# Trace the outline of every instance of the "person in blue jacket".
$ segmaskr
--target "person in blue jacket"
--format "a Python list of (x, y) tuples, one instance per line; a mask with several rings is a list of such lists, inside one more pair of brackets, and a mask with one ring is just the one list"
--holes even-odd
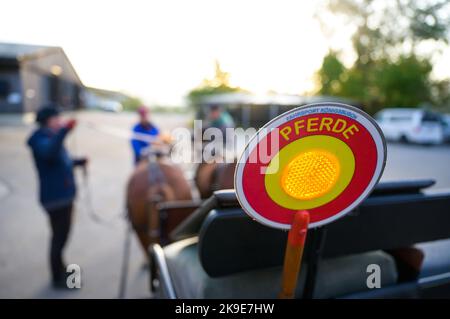
[(88, 163), (86, 158), (72, 159), (64, 146), (64, 141), (68, 133), (73, 129), (77, 122), (74, 119), (63, 122), (60, 117), (57, 107), (53, 105), (49, 105), (40, 109), (37, 114), (36, 119), (39, 126), (31, 135), (27, 142), (32, 151), (35, 166), (38, 172), (39, 184), (39, 195), (40, 203), (48, 214), (52, 233), (50, 249), (50, 264), (54, 288), (66, 288), (66, 267), (63, 261), (63, 250), (68, 237), (71, 225), (72, 208), (76, 193), (76, 185), (73, 170), (74, 166), (84, 166)]
[(131, 141), (134, 157), (134, 163), (137, 164), (143, 154), (143, 151), (151, 146), (151, 142), (156, 140), (160, 133), (158, 129), (149, 119), (149, 110), (145, 106), (141, 106), (138, 110), (139, 117), (139, 121), (133, 128), (133, 133)]

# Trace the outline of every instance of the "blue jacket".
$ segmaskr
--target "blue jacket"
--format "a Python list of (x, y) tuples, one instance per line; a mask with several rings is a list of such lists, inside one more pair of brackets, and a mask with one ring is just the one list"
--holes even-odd
[(42, 127), (33, 132), (28, 140), (28, 144), (32, 150), (33, 155), (36, 168), (38, 172), (40, 193), (40, 202), (47, 210), (57, 208), (72, 203), (76, 194), (76, 189), (75, 180), (73, 172), (74, 161), (70, 157), (63, 144), (65, 138), (69, 129), (63, 128), (56, 133), (47, 128)]
[(148, 147), (151, 145), (147, 142), (142, 140), (139, 140), (137, 135), (149, 136), (153, 136), (155, 137), (159, 134), (159, 130), (153, 125), (150, 122), (147, 126), (143, 126), (140, 122), (133, 127), (133, 134), (134, 136), (131, 141), (132, 148), (133, 148), (135, 164), (139, 161), (143, 149)]

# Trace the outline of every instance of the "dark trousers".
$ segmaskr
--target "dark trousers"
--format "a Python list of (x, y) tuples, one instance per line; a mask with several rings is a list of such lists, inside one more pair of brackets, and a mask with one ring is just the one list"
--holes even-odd
[(66, 268), (65, 270), (66, 265), (63, 261), (63, 250), (68, 238), (71, 226), (72, 212), (72, 204), (55, 209), (47, 210), (50, 220), (52, 234), (50, 248), (50, 263), (53, 281), (56, 282), (64, 280), (65, 276)]

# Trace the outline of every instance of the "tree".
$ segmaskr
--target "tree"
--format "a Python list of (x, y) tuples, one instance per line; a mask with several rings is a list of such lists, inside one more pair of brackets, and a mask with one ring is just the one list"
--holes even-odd
[(401, 56), (397, 61), (393, 62), (386, 60), (378, 61), (376, 70), (374, 72), (373, 87), (377, 87), (378, 103), (382, 106), (417, 106), (424, 102), (431, 101), (431, 90), (430, 75), (432, 68), (430, 61), (426, 59), (419, 59), (414, 55), (409, 56)]
[(139, 98), (135, 97), (127, 97), (121, 102), (124, 109), (130, 111), (136, 111), (139, 107), (143, 105), (143, 103)]
[(219, 61), (215, 60), (215, 74), (211, 79), (205, 78), (200, 86), (191, 90), (188, 94), (188, 98), (190, 106), (197, 106), (202, 98), (206, 96), (225, 93), (240, 92), (244, 91), (242, 88), (236, 87), (230, 85), (230, 74), (222, 70)]
[(440, 101), (447, 101), (445, 96), (449, 96), (448, 88), (445, 84), (431, 80), (432, 60), (435, 55), (440, 53), (435, 49), (425, 54), (420, 54), (423, 50), (422, 43), (432, 41), (437, 48), (442, 43), (447, 44), (450, 19), (445, 13), (448, 8), (448, 1), (429, 1), (425, 2), (415, 0), (377, 1), (363, 0), (328, 0), (327, 9), (334, 14), (342, 16), (356, 28), (351, 39), (356, 58), (352, 66), (347, 68), (341, 63), (336, 52), (331, 51), (324, 59), (321, 69), (317, 72), (320, 84), (319, 94), (329, 94), (356, 99), (364, 105), (369, 112), (374, 112), (385, 106), (416, 106), (426, 102), (436, 103)]
[[(350, 68), (345, 68), (335, 53), (331, 53), (324, 58), (322, 67), (318, 72), (321, 85), (318, 93), (324, 95), (329, 95), (340, 96), (354, 99), (363, 103), (368, 111), (372, 113), (383, 107), (388, 106), (406, 107), (417, 106), (424, 102), (433, 101), (433, 86), (437, 84), (430, 81), (430, 75), (432, 68), (430, 61), (426, 59), (420, 59), (413, 55), (409, 56), (401, 56), (393, 62), (387, 59), (381, 59), (373, 62), (370, 68), (361, 68), (355, 65)], [(445, 85), (439, 85), (440, 91), (435, 93), (435, 96), (442, 96), (445, 89)]]
[(446, 80), (437, 81), (433, 84), (431, 95), (432, 93), (432, 100), (434, 105), (436, 105), (436, 108), (443, 112), (450, 113), (450, 79), (444, 79)]
[(324, 57), (321, 69), (317, 73), (319, 81), (321, 85), (319, 93), (323, 95), (338, 95), (340, 92), (340, 87), (341, 77), (346, 69), (345, 67), (339, 59), (337, 52), (331, 51)]
[(393, 58), (403, 54), (417, 54), (418, 45), (425, 40), (443, 43), (448, 43), (448, 34), (450, 21), (449, 12), (449, 2), (445, 0), (430, 0), (426, 1), (414, 0), (395, 0), (391, 1), (377, 0), (328, 0), (326, 8), (336, 15), (343, 16), (347, 22), (356, 27), (352, 39), (354, 49), (357, 56), (356, 64), (370, 64), (371, 61), (386, 57)]

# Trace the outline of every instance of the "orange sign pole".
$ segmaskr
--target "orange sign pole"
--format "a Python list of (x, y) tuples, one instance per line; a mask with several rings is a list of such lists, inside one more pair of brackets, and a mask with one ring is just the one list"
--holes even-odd
[(293, 299), (294, 297), (301, 266), (302, 257), (310, 218), (309, 212), (303, 210), (295, 213), (291, 229), (289, 230), (284, 261), (282, 281), (282, 289), (279, 298), (284, 299)]

